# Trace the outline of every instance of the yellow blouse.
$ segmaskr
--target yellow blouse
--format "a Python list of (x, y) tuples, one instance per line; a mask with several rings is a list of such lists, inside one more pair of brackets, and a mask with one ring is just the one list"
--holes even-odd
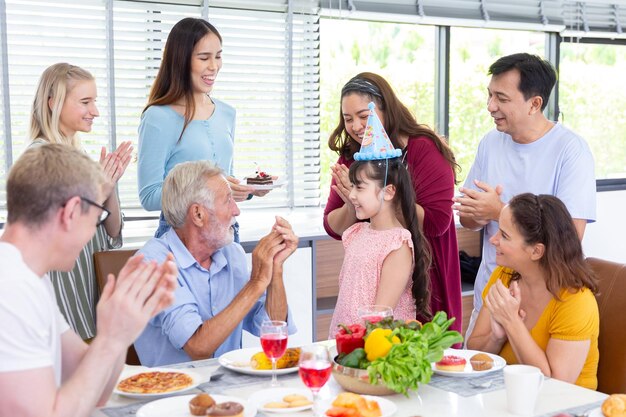
[[(533, 339), (542, 350), (546, 350), (548, 342), (551, 338), (562, 340), (578, 341), (591, 340), (590, 348), (582, 370), (574, 384), (595, 390), (597, 386), (597, 370), (599, 358), (598, 342), (599, 328), (599, 314), (597, 302), (592, 292), (585, 288), (580, 291), (573, 293), (564, 288), (560, 294), (561, 302), (554, 298), (550, 301), (535, 325), (530, 332)], [(499, 278), (507, 288), (511, 280), (512, 269), (497, 267), (492, 274), (483, 292), (483, 300), (491, 287)], [(515, 364), (519, 362), (508, 340), (499, 354), (506, 360), (507, 364)]]

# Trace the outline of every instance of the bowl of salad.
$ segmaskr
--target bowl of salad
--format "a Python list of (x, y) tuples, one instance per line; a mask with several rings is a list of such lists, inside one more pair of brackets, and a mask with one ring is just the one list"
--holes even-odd
[(458, 332), (447, 330), (455, 318), (448, 319), (445, 312), (438, 312), (431, 321), (423, 325), (416, 321), (395, 320), (391, 316), (374, 323), (367, 322), (367, 328), (357, 324), (341, 326), (335, 336), (337, 353), (333, 361), (333, 377), (344, 389), (355, 393), (369, 395), (387, 395), (397, 393), (408, 395), (408, 390), (416, 390), (420, 384), (428, 383), (433, 373), (432, 363), (441, 360), (444, 350), (464, 340)]

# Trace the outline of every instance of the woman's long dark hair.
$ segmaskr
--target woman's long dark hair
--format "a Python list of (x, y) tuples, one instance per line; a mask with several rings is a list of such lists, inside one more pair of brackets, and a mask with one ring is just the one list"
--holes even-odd
[(415, 301), (417, 315), (430, 319), (432, 315), (430, 308), (430, 276), (429, 271), (431, 263), (431, 256), (429, 246), (419, 226), (416, 208), (416, 199), (410, 176), (399, 157), (387, 160), (365, 161), (356, 161), (350, 166), (349, 173), (350, 181), (357, 186), (360, 182), (359, 173), (363, 172), (365, 176), (375, 182), (381, 189), (386, 185), (393, 185), (396, 189), (393, 202), (395, 207), (401, 208), (406, 227), (411, 234), (414, 254), (414, 267), (412, 277), (412, 294)]
[[(456, 180), (456, 175), (460, 168), (455, 159), (453, 152), (444, 140), (425, 124), (419, 124), (412, 113), (408, 109), (397, 97), (389, 83), (382, 76), (368, 72), (363, 72), (352, 78), (342, 89), (341, 98), (354, 93), (367, 97), (369, 101), (374, 101), (377, 108), (384, 113), (383, 125), (395, 148), (401, 149), (398, 138), (403, 135), (411, 137), (419, 137), (424, 136), (430, 139), (451, 166)], [(347, 132), (341, 108), (338, 125), (330, 135), (328, 142), (329, 148), (349, 160), (353, 158), (354, 153), (359, 152), (360, 146)]]
[[(562, 289), (579, 290), (584, 287), (588, 288), (595, 294), (598, 290), (597, 280), (593, 271), (584, 260), (582, 246), (572, 219), (565, 205), (558, 198), (551, 195), (536, 195), (529, 193), (525, 193), (515, 196), (509, 203), (513, 222), (529, 246), (539, 243), (545, 245), (544, 254), (539, 263), (543, 270), (547, 272), (546, 286), (555, 298), (559, 300), (559, 294)], [(520, 278), (519, 273), (514, 273), (511, 279), (516, 280)]]
[(167, 38), (160, 67), (150, 92), (148, 103), (143, 111), (154, 105), (168, 105), (176, 103), (179, 99), (184, 98), (185, 104), (184, 125), (179, 140), (195, 113), (195, 103), (193, 95), (191, 76), (191, 62), (194, 48), (199, 41), (207, 35), (211, 33), (217, 36), (221, 44), (222, 37), (214, 26), (205, 20), (197, 18), (184, 18), (174, 25)]

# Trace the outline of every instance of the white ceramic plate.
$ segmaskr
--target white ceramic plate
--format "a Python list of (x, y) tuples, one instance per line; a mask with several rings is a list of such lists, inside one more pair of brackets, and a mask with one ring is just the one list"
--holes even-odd
[[(494, 354), (473, 350), (451, 349), (446, 349), (443, 355), (453, 355), (465, 358), (466, 360), (466, 365), (464, 371), (448, 371), (436, 369), (435, 363), (431, 364), (435, 374), (458, 377), (474, 377), (482, 375), (502, 369), (506, 365), (506, 361), (501, 357)], [(491, 357), (494, 361), (494, 365), (491, 369), (483, 371), (474, 371), (471, 366), (470, 362), (470, 358), (477, 353), (485, 353)]]
[[(153, 401), (141, 407), (136, 413), (136, 417), (188, 417), (192, 416), (189, 410), (189, 401), (196, 395), (185, 395), (183, 396), (176, 396)], [(210, 394), (217, 403), (232, 401), (240, 403), (244, 408), (244, 417), (255, 417), (257, 413), (257, 409), (247, 401), (235, 397)]]
[(312, 395), (310, 391), (306, 389), (292, 388), (271, 388), (255, 392), (250, 396), (248, 400), (252, 405), (257, 407), (261, 411), (265, 413), (291, 413), (306, 410), (312, 408), (312, 404), (300, 407), (282, 408), (265, 408), (264, 405), (270, 402), (283, 402), (283, 398), (288, 395), (293, 394), (303, 395), (312, 402)]
[[(163, 368), (142, 368), (129, 371), (122, 372), (114, 390), (112, 391), (116, 394), (132, 398), (157, 398), (181, 393), (193, 389), (201, 383), (209, 381), (207, 379), (202, 377), (196, 373), (185, 369)], [(190, 386), (178, 390), (162, 393), (146, 394), (148, 393), (131, 393), (118, 390), (117, 385), (121, 381), (129, 377), (142, 373), (146, 373), (147, 372), (176, 372), (188, 375), (194, 380)]]
[(604, 415), (601, 410), (601, 407), (599, 407), (592, 410), (588, 413), (588, 417), (604, 417)]
[[(263, 350), (259, 347), (257, 348), (253, 347), (249, 348), (241, 349), (228, 352), (219, 357), (218, 361), (220, 365), (228, 369), (241, 373), (250, 375), (271, 376), (272, 372), (271, 370), (256, 370), (250, 367), (250, 359), (255, 354)], [(277, 369), (276, 374), (279, 375), (286, 374), (299, 371), (296, 365), (295, 367), (281, 369)]]
[[(374, 401), (378, 402), (381, 412), (381, 417), (390, 417), (397, 412), (397, 406), (391, 401), (385, 398), (377, 396), (361, 395), (365, 398), (370, 401), (374, 400)], [(332, 403), (335, 398), (327, 400), (321, 402), (321, 410), (326, 411), (332, 407)]]
[(255, 190), (270, 190), (281, 187), (287, 182), (283, 179), (275, 179), (272, 184), (262, 185), (264, 184), (248, 184), (247, 185), (246, 180), (247, 177), (242, 180), (241, 184), (251, 188)]

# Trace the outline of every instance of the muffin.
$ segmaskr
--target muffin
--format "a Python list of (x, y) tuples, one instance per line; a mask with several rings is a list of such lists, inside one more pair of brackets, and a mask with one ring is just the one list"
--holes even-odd
[(209, 409), (215, 405), (215, 401), (210, 395), (205, 393), (200, 393), (190, 400), (189, 405), (190, 413), (195, 416), (206, 416)]
[(601, 408), (603, 413), (605, 417), (626, 417), (626, 394), (612, 394), (604, 401)]
[(494, 364), (494, 360), (488, 354), (484, 353), (477, 353), (470, 358), (470, 363), (474, 371), (483, 371), (488, 370), (493, 368)]

